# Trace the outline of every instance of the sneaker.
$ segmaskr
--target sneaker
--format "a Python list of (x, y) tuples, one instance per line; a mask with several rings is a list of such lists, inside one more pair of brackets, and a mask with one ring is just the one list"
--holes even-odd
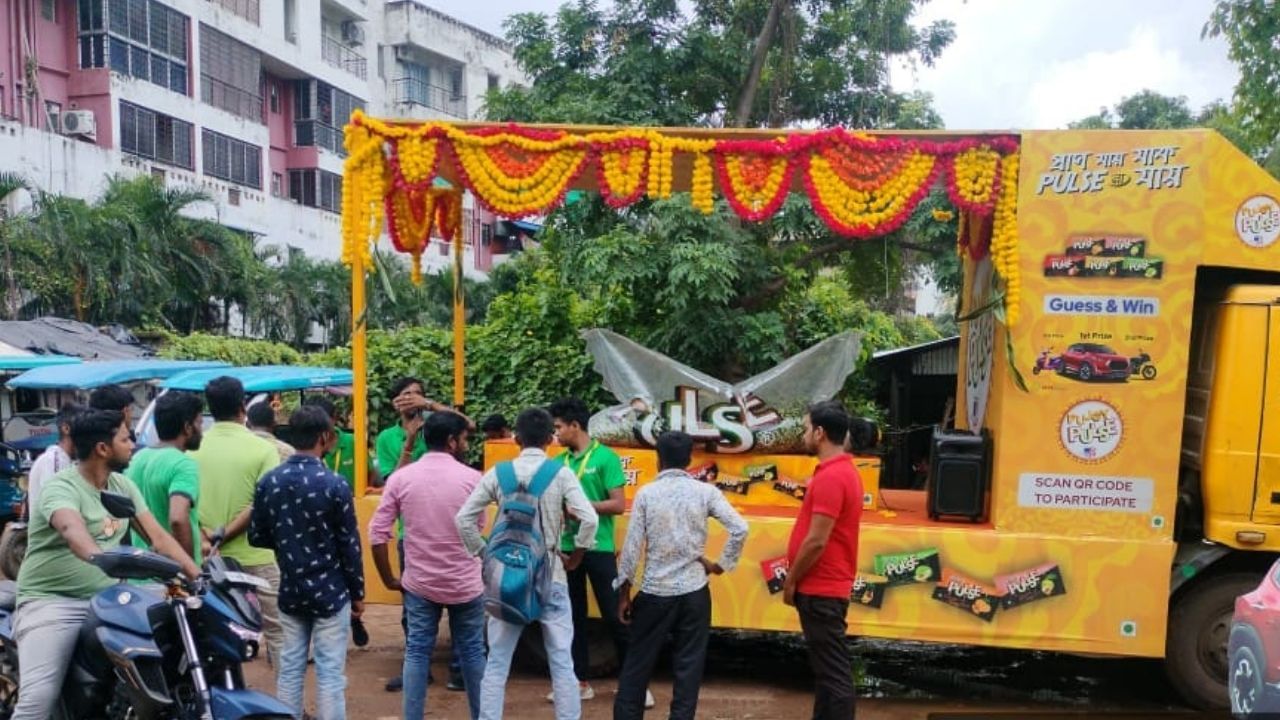
[(464, 679), (460, 673), (451, 673), (449, 680), (446, 686), (446, 689), (452, 691), (465, 691), (465, 686)]
[[(579, 683), (580, 694), (580, 698), (584, 701), (595, 699), (595, 690), (587, 683)], [(547, 702), (554, 702), (554, 690), (545, 696)]]
[(644, 709), (650, 709), (656, 706), (656, 701), (650, 690), (646, 689), (644, 705)]
[(401, 676), (397, 676), (390, 679), (386, 684), (385, 688), (387, 692), (400, 692), (403, 688), (403, 680)]

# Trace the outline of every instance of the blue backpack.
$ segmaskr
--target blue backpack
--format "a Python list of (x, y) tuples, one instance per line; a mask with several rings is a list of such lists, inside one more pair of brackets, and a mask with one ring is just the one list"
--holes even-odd
[(560, 463), (547, 460), (539, 467), (527, 486), (520, 486), (512, 462), (503, 462), (496, 465), (495, 470), (501, 495), (498, 512), (483, 561), (484, 603), (486, 611), (495, 618), (518, 624), (529, 624), (540, 620), (545, 600), (549, 597), (553, 573), (540, 514), (540, 498), (563, 467)]

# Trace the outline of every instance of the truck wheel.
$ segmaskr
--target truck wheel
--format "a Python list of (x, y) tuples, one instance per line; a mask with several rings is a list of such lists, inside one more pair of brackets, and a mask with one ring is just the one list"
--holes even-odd
[(1227, 649), (1235, 599), (1257, 587), (1260, 575), (1248, 573), (1230, 573), (1206, 577), (1181, 595), (1170, 610), (1167, 630), (1165, 671), (1174, 689), (1189, 705), (1202, 710), (1223, 710), (1229, 706)]
[(27, 545), (27, 529), (25, 524), (19, 523), (8, 523), (0, 537), (0, 571), (6, 579), (16, 580), (19, 569), (25, 556)]

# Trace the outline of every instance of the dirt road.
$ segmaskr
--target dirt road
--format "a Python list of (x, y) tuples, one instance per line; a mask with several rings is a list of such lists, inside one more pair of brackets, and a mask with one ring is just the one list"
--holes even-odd
[[(930, 712), (977, 710), (991, 711), (1098, 712), (1105, 710), (1177, 715), (1182, 713), (1154, 662), (1083, 659), (1052, 655), (953, 647), (864, 641), (858, 644), (856, 672), (860, 683), (858, 716), (864, 720), (904, 720), (926, 717)], [(808, 718), (812, 700), (803, 647), (788, 638), (716, 634), (713, 638), (699, 704), (698, 718), (756, 720)], [(400, 718), (401, 694), (385, 692), (385, 681), (399, 672), (403, 649), (398, 607), (371, 606), (365, 618), (372, 639), (366, 648), (353, 648), (348, 659), (348, 717), (370, 720)], [(508, 718), (553, 718), (552, 706), (544, 700), (550, 683), (542, 674), (515, 669), (506, 693)], [(438, 649), (432, 666), (437, 682), (428, 689), (428, 718), (468, 718), (465, 694), (443, 689), (447, 676), (447, 628), (442, 626), (444, 651)], [(587, 720), (612, 718), (614, 679), (593, 682), (598, 697), (582, 705)], [(671, 690), (669, 671), (661, 666), (652, 688), (659, 706), (646, 715), (652, 720), (665, 718)], [(250, 685), (270, 692), (275, 689), (270, 669), (260, 659), (246, 669)], [(308, 676), (308, 707), (313, 710), (313, 673)]]

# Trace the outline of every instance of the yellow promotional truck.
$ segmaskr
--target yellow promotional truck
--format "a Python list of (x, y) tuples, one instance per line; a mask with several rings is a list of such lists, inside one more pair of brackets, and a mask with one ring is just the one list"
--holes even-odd
[[(993, 206), (995, 227), (968, 211), (958, 248), (965, 261), (955, 427), (934, 430), (928, 485), (924, 490), (878, 489), (879, 463), (873, 456), (856, 458), (866, 488), (857, 579), (848, 616), (852, 635), (1100, 655), (1164, 658), (1174, 686), (1188, 703), (1205, 709), (1227, 706), (1227, 636), (1235, 597), (1257, 586), (1280, 546), (1280, 184), (1214, 131), (1047, 131), (1010, 134), (1018, 162), (1004, 165), (1005, 196)], [(796, 452), (771, 453), (766, 444), (722, 453), (712, 442), (693, 462), (705, 480), (717, 483), (750, 522), (750, 533), (739, 568), (711, 581), (715, 627), (798, 633), (798, 618), (779, 593), (789, 534), (816, 461)], [(628, 499), (657, 473), (655, 455), (639, 440), (614, 444), (629, 475)], [(692, 171), (696, 206), (700, 158), (684, 163), (678, 153), (718, 152), (695, 130), (676, 148), (675, 187), (681, 189)], [(454, 165), (465, 166), (469, 128), (448, 127), (434, 135), (453, 144)], [(524, 135), (526, 151), (553, 140), (569, 148), (568, 130)], [(516, 455), (511, 442), (487, 443), (486, 467)], [(495, 190), (473, 174), (461, 184), (481, 195)], [(671, 416), (711, 421), (712, 407)], [(794, 171), (813, 173), (819, 148)], [(475, 142), (492, 148), (497, 128), (489, 128)], [(820, 178), (806, 185), (812, 198), (825, 191)], [(377, 498), (366, 497), (360, 511), (366, 520)], [(467, 173), (441, 166), (440, 176), (458, 178)], [(716, 528), (710, 544), (717, 551), (724, 537)], [(392, 143), (402, 136), (373, 127)], [(576, 187), (592, 185), (575, 174)]]

